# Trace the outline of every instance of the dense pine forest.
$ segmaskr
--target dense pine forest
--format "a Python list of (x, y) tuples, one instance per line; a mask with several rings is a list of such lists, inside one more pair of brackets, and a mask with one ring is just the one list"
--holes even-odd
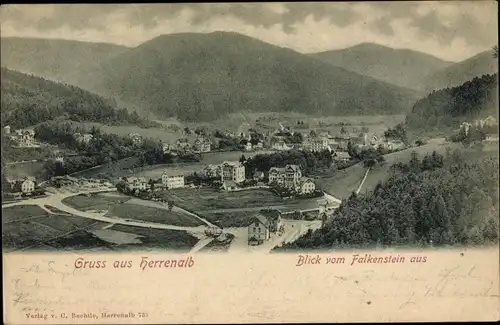
[(147, 127), (155, 124), (140, 117), (134, 112), (130, 113), (124, 108), (118, 108), (115, 102), (76, 87), (51, 81), (41, 78), (2, 68), (1, 73), (1, 115), (2, 125), (9, 125), (15, 128), (20, 128), (34, 125), (46, 121), (61, 118), (82, 122), (99, 122), (110, 125), (133, 124)]
[(441, 89), (432, 93), (416, 102), (411, 111), (407, 116), (406, 123), (410, 128), (417, 129), (436, 129), (442, 127), (458, 127), (461, 122), (491, 115), (496, 116), (498, 107), (498, 74), (484, 75), (481, 77), (477, 77), (457, 87)]
[(275, 249), (279, 251), (302, 249), (361, 248), (406, 245), (436, 246), (461, 244), (478, 245), (498, 242), (499, 219), (498, 214), (498, 158), (496, 153), (484, 153), (478, 158), (476, 153), (471, 155), (456, 150), (443, 156), (435, 152), (420, 159), (415, 152), (408, 163), (399, 163), (392, 166), (390, 179), (376, 187), (373, 192), (365, 195), (351, 195), (325, 223), (322, 227), (314, 232), (310, 231), (296, 241)]

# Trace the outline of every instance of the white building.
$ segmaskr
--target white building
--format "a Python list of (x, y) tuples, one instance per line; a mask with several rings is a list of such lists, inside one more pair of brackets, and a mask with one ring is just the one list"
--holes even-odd
[(167, 143), (163, 143), (162, 146), (162, 150), (164, 154), (169, 153), (171, 149), (170, 146), (171, 145)]
[(239, 162), (224, 162), (221, 166), (221, 180), (222, 182), (227, 181), (233, 181), (236, 183), (240, 183), (244, 181), (245, 179), (245, 166), (243, 165)]
[(292, 189), (296, 189), (298, 186), (302, 177), (301, 168), (297, 165), (286, 165), (285, 168), (285, 181), (284, 186), (287, 188)]
[(312, 193), (316, 190), (316, 186), (315, 184), (310, 178), (302, 177), (299, 182), (299, 186), (298, 191), (299, 192), (302, 194), (308, 194)]
[(210, 139), (204, 138), (199, 138), (194, 141), (193, 146), (194, 151), (197, 152), (203, 153), (206, 152), (210, 152), (211, 150), (212, 143)]
[(166, 171), (161, 175), (162, 182), (167, 188), (168, 189), (181, 188), (185, 186), (185, 181), (184, 176), (182, 172), (174, 171)]
[(25, 178), (18, 181), (17, 182), (17, 188), (20, 192), (25, 193), (32, 193), (35, 189), (35, 178), (33, 177), (25, 177)]
[(273, 149), (283, 151), (287, 150), (291, 150), (293, 148), (284, 142), (286, 141), (280, 140), (278, 141), (276, 141), (272, 146)]
[(140, 134), (136, 133), (130, 133), (129, 136), (132, 141), (132, 143), (136, 146), (138, 146), (142, 145), (143, 141), (142, 136)]
[(337, 151), (334, 156), (334, 160), (339, 161), (347, 161), (351, 159), (351, 158), (348, 152), (342, 151)]
[(248, 151), (252, 151), (253, 148), (251, 142), (249, 141), (248, 140), (245, 146), (245, 150)]
[(10, 138), (15, 141), (19, 147), (29, 147), (34, 145), (35, 143), (35, 131), (31, 129), (24, 129), (26, 130), (18, 129), (20, 130), (15, 130), (16, 135)]
[(248, 245), (257, 245), (261, 244), (270, 239), (270, 223), (268, 219), (264, 216), (260, 214), (256, 214), (252, 219), (252, 223), (248, 227)]
[(276, 184), (282, 186), (286, 188), (295, 190), (298, 189), (302, 175), (300, 167), (297, 165), (286, 165), (285, 168), (272, 167), (269, 171), (269, 184)]
[(282, 186), (284, 185), (285, 179), (285, 168), (273, 167), (269, 170), (268, 180), (269, 178), (269, 184), (276, 184)]
[(127, 186), (129, 190), (140, 190), (142, 191), (147, 190), (148, 186), (148, 181), (143, 177), (129, 177), (131, 178), (127, 178)]

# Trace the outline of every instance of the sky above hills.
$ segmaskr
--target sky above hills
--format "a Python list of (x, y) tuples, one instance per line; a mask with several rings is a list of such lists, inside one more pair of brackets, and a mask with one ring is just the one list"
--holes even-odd
[(229, 4), (225, 3), (207, 4), (67, 4), (25, 5), (3, 5), (0, 10), (2, 36), (57, 38), (96, 42), (106, 42), (129, 46), (134, 46), (162, 34), (189, 32), (231, 31), (241, 33), (276, 45), (288, 47), (303, 53), (316, 52), (343, 48), (364, 42), (372, 42), (396, 48), (407, 48), (428, 53), (446, 60), (459, 61), (492, 47), (498, 40), (497, 2), (491, 1), (473, 1), (447, 2), (428, 2), (326, 3), (269, 3)]

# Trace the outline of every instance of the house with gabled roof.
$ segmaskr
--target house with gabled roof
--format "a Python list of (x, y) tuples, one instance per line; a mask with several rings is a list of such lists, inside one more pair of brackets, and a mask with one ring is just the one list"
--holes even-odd
[(210, 152), (211, 150), (212, 142), (210, 139), (202, 137), (200, 137), (195, 140), (193, 144), (193, 148), (195, 152), (201, 152), (199, 153)]
[(309, 194), (313, 193), (316, 189), (316, 186), (312, 179), (305, 177), (301, 177), (300, 181), (299, 179), (298, 191), (299, 193), (304, 194)]
[(271, 184), (284, 185), (285, 179), (285, 168), (273, 167), (271, 168), (270, 168), (268, 177), (269, 179), (269, 184)]
[(285, 181), (284, 186), (287, 188), (291, 189), (295, 189), (299, 183), (300, 179), (302, 176), (301, 170), (299, 166), (297, 165), (286, 165), (285, 168)]
[(251, 222), (248, 228), (248, 245), (259, 245), (270, 239), (270, 223), (268, 219), (264, 215), (260, 214), (256, 214), (251, 218)]

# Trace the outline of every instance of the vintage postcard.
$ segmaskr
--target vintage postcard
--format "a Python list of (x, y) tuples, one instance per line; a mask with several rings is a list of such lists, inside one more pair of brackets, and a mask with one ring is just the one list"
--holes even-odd
[(498, 6), (496, 1), (369, 2), (110, 4), (46, 4), (7, 5), (1, 6), (1, 103), (3, 312), (5, 324), (133, 324), (477, 321), (500, 319), (499, 243)]

